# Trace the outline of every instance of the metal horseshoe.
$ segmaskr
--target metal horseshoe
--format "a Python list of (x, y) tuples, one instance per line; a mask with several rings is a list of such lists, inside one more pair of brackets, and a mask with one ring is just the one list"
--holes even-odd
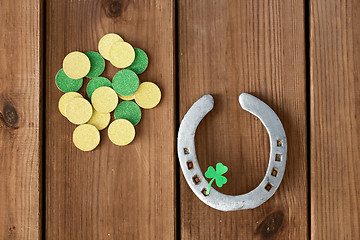
[(247, 93), (242, 93), (239, 97), (239, 102), (242, 108), (259, 118), (269, 134), (270, 142), (270, 157), (266, 174), (260, 184), (250, 192), (236, 196), (223, 194), (211, 187), (210, 193), (206, 196), (206, 188), (208, 184), (202, 173), (196, 156), (194, 139), (196, 130), (200, 122), (214, 107), (214, 98), (210, 95), (205, 95), (195, 102), (184, 116), (179, 128), (177, 149), (180, 165), (185, 178), (191, 189), (200, 200), (212, 208), (222, 211), (232, 211), (256, 208), (265, 202), (275, 193), (281, 182), (284, 174), (286, 163), (287, 145), (287, 141), (284, 129), (282, 124), (275, 112), (266, 104), (257, 98)]

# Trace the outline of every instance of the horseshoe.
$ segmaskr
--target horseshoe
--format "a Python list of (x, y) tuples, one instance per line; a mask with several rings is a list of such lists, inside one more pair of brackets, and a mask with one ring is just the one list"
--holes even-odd
[(215, 209), (222, 211), (232, 211), (250, 209), (256, 208), (268, 200), (275, 192), (278, 188), (282, 180), (284, 174), (286, 163), (287, 145), (287, 141), (284, 129), (282, 124), (275, 112), (266, 104), (257, 98), (247, 93), (242, 93), (239, 97), (239, 102), (242, 108), (259, 118), (269, 134), (270, 142), (270, 156), (266, 175), (258, 186), (250, 192), (236, 196), (223, 194), (211, 187), (210, 193), (206, 196), (206, 188), (208, 184), (202, 173), (196, 156), (194, 140), (196, 129), (200, 122), (213, 108), (214, 104), (214, 98), (210, 95), (205, 95), (195, 102), (184, 116), (179, 128), (177, 145), (178, 157), (183, 174), (188, 184), (193, 192), (202, 202)]

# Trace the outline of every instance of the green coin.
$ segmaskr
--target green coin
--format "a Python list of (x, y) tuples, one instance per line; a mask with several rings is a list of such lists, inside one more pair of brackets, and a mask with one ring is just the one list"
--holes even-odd
[(138, 48), (134, 48), (135, 54), (135, 58), (133, 62), (130, 66), (125, 69), (128, 69), (133, 71), (137, 74), (140, 74), (144, 72), (146, 69), (148, 65), (148, 58), (146, 53), (142, 50)]
[(97, 88), (105, 86), (113, 88), (112, 87), (111, 81), (104, 77), (96, 77), (92, 79), (91, 79), (88, 84), (86, 90), (87, 94), (90, 100), (93, 93)]
[(113, 78), (113, 82), (112, 84), (115, 91), (122, 96), (128, 96), (134, 93), (135, 93), (139, 86), (139, 79), (136, 73), (132, 71), (127, 69), (123, 69), (116, 73), (114, 77)]
[(81, 87), (83, 83), (83, 79), (73, 79), (68, 77), (65, 73), (63, 69), (60, 69), (56, 75), (55, 80), (58, 89), (65, 93), (70, 92), (74, 92), (78, 91)]
[(85, 76), (88, 78), (92, 78), (97, 77), (102, 74), (105, 68), (105, 62), (101, 55), (99, 53), (91, 51), (92, 52), (86, 52), (85, 55), (89, 58), (91, 67), (89, 73)]
[(119, 119), (125, 119), (131, 122), (134, 126), (138, 124), (141, 118), (141, 110), (140, 108), (135, 102), (131, 101), (122, 101), (116, 108), (114, 114), (116, 120)]

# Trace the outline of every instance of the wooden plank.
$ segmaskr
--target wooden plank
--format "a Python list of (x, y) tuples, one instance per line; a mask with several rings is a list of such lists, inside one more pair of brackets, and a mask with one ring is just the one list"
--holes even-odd
[[(175, 113), (173, 59), (174, 11), (173, 2), (169, 0), (163, 1), (102, 1), (98, 0), (90, 1), (83, 0), (71, 1), (48, 0), (46, 12), (47, 16), (47, 49), (46, 74), (47, 78), (46, 95), (46, 237), (50, 239), (173, 239), (175, 234)], [(91, 152), (82, 152), (76, 149), (72, 143), (72, 132), (76, 128), (60, 115), (57, 106), (61, 93), (56, 87), (53, 80), (62, 63), (63, 58), (68, 52), (76, 50), (85, 51), (96, 50), (99, 39), (108, 32), (116, 32), (135, 47), (140, 47), (148, 53), (150, 61), (148, 69), (140, 77), (140, 81), (152, 81), (160, 85), (163, 95), (160, 105), (156, 109), (142, 111), (143, 117), (136, 129), (137, 134), (134, 143), (125, 147), (119, 147), (112, 144), (107, 136), (107, 130), (101, 131), (101, 142), (98, 148)], [(107, 62), (105, 76), (111, 78), (118, 71)], [(86, 80), (81, 92), (85, 93)]]
[(261, 123), (239, 107), (238, 97), (241, 92), (248, 92), (262, 99), (272, 107), (282, 120), (288, 139), (288, 160), (284, 180), (277, 192), (268, 202), (253, 210), (230, 212), (221, 212), (210, 208), (203, 204), (191, 191), (180, 173), (181, 186), (180, 191), (181, 239), (247, 239), (269, 238), (284, 239), (304, 239), (308, 238), (307, 163), (305, 52), (304, 19), (304, 1), (285, 0), (269, 1), (197, 1), (185, 0), (179, 2), (179, 77), (180, 115), (181, 119), (192, 103), (208, 92), (213, 95), (215, 100), (215, 107), (198, 127), (196, 138), (196, 150), (203, 172), (209, 166), (221, 161), (229, 167), (228, 182), (220, 191), (224, 193), (237, 195), (250, 191), (258, 185), (264, 176), (268, 164), (269, 144), (267, 134)]
[(360, 178), (358, 173), (360, 154), (360, 123), (359, 118), (360, 110), (359, 106), (360, 94), (360, 2), (356, 1), (311, 0), (310, 18), (311, 34), (310, 40), (311, 52), (311, 147), (311, 233), (312, 239), (360, 239), (360, 184)]
[(0, 135), (0, 239), (40, 239), (41, 228), (40, 221), (40, 183), (41, 147), (41, 103), (42, 89), (41, 58), (42, 54), (41, 41), (41, 33), (42, 5), (40, 0), (19, 1), (15, 0), (6, 0), (1, 2), (0, 17)]

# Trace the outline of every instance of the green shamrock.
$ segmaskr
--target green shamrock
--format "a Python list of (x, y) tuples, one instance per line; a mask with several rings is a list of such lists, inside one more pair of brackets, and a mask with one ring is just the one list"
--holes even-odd
[(208, 178), (212, 178), (207, 187), (206, 195), (208, 195), (210, 191), (211, 184), (212, 184), (214, 180), (216, 180), (216, 184), (218, 187), (222, 187), (226, 182), (227, 184), (227, 178), (223, 176), (222, 175), (226, 173), (228, 171), (228, 167), (227, 167), (221, 163), (217, 163), (216, 166), (216, 172), (215, 170), (212, 166), (208, 167), (207, 171), (205, 172), (205, 176)]

